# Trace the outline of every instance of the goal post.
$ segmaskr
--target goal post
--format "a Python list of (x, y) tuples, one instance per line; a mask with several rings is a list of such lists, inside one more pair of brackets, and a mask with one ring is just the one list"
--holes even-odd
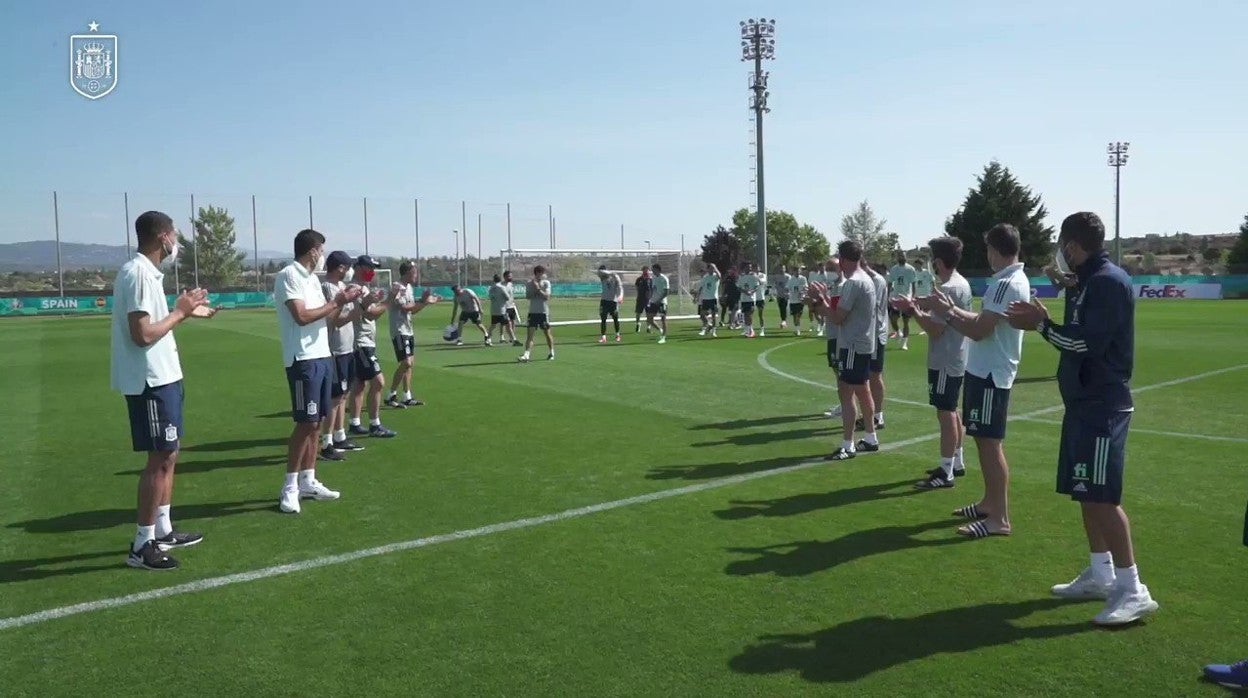
[(642, 268), (658, 264), (669, 280), (668, 320), (697, 319), (694, 268), (696, 256), (689, 252), (672, 249), (551, 249), (505, 249), (500, 251), (500, 274), (509, 270), (514, 278), (517, 300), (523, 298), (526, 281), (531, 278), (533, 268), (540, 264), (546, 268), (546, 276), (552, 283), (552, 299), (550, 307), (553, 325), (597, 324), (599, 320), (599, 302), (601, 298), (601, 282), (597, 275), (598, 266), (606, 265), (607, 270), (620, 275), (624, 296), (619, 311), (622, 325), (631, 325), (636, 315), (636, 281), (641, 276)]

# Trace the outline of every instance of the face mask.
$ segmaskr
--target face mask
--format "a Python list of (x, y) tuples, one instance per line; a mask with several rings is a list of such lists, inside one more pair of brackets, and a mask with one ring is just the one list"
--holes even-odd
[(166, 254), (165, 261), (176, 263), (180, 250), (180, 246), (175, 236), (173, 243), (162, 246)]
[(344, 283), (351, 283), (354, 277), (354, 268), (349, 266), (344, 276)]
[(326, 260), (322, 253), (318, 253), (316, 259), (314, 270), (317, 272), (324, 272)]
[(1060, 274), (1067, 275), (1072, 274), (1073, 272), (1064, 252), (1064, 247), (1059, 243), (1054, 257), (1055, 265)]
[(370, 268), (362, 268), (359, 273), (360, 280), (366, 283), (372, 282), (375, 276), (375, 270)]

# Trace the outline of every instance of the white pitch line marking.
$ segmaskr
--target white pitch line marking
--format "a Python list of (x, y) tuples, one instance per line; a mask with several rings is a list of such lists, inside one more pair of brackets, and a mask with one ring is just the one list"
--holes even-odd
[[(795, 341), (772, 347), (759, 354), (757, 360), (762, 368), (774, 374), (787, 379), (815, 387), (836, 390), (837, 386), (833, 384), (816, 381), (793, 375), (776, 368), (767, 361), (767, 356), (774, 351), (800, 343)], [(886, 401), (906, 405), (926, 408), (931, 406), (926, 402), (911, 401), (889, 396), (885, 396)]]
[[(37, 624), (75, 615), (132, 605), (137, 603), (197, 592), (351, 562), (362, 559), (379, 556), (567, 520), (638, 504), (647, 503), (811, 468), (824, 461), (814, 460), (773, 469), (741, 474), (672, 489), (663, 490), (540, 516), (525, 518), (344, 553), (318, 557), (296, 562), (200, 580), (143, 592), (53, 608), (28, 614), (0, 619), (0, 631)], [(1247, 368), (1248, 363), (1237, 366), (1208, 372), (1139, 388), (1136, 393), (1167, 387)], [(940, 438), (938, 432), (881, 445), (881, 452), (894, 450)], [(1029, 412), (1018, 417), (1025, 419), (1062, 410), (1061, 405)]]
[[(1248, 443), (1248, 438), (1241, 438), (1202, 434), (1154, 430), (1132, 426), (1128, 431), (1132, 434), (1143, 434), (1213, 441), (1225, 442)], [(1062, 422), (1058, 420), (1033, 417), (1018, 417), (1011, 418), (1035, 423), (1060, 426)]]

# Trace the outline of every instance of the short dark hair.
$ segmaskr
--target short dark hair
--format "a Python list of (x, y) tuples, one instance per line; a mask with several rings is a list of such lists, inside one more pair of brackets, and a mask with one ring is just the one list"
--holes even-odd
[(956, 269), (962, 257), (963, 245), (961, 240), (952, 236), (944, 236), (928, 241), (932, 259), (941, 261), (948, 269)]
[(304, 256), (317, 246), (323, 244), (326, 240), (325, 236), (316, 230), (310, 228), (299, 231), (294, 238), (294, 254), (296, 258)]
[(906, 260), (904, 251), (898, 249), (895, 254), (896, 258), (899, 263), (904, 263), (908, 260)]
[(458, 293), (458, 291), (462, 288), (460, 285), (456, 284), (452, 284), (450, 288), (452, 292)]
[(652, 271), (657, 273), (661, 273), (662, 270), (660, 264), (655, 263), (651, 267)]
[(501, 282), (502, 278), (499, 274), (494, 274), (492, 278), (493, 283), (497, 283)]
[(845, 240), (839, 243), (837, 250), (839, 257), (852, 262), (857, 262), (861, 261), (863, 253), (863, 246), (857, 240)]
[(503, 272), (503, 276), (504, 278), (508, 277), (512, 275), (512, 272), (509, 270), (507, 270)]
[(600, 264), (598, 268), (599, 271), (602, 271), (607, 270), (607, 265), (605, 264)]
[(1021, 243), (1019, 231), (1014, 225), (1006, 223), (999, 223), (988, 230), (984, 237), (986, 244), (1000, 254), (1007, 257), (1015, 257), (1019, 254)]
[(406, 260), (401, 262), (399, 266), (399, 273), (401, 277), (409, 273), (415, 266), (414, 262), (410, 260)]
[(1105, 228), (1103, 223), (1097, 214), (1090, 212), (1077, 212), (1066, 217), (1062, 222), (1058, 238), (1059, 242), (1065, 241), (1074, 242), (1089, 253), (1097, 253), (1104, 250)]
[(145, 247), (155, 241), (160, 235), (174, 228), (172, 218), (163, 212), (155, 211), (147, 211), (139, 216), (135, 222), (135, 227), (137, 242), (140, 247)]
[(536, 265), (533, 269), (534, 274), (542, 274), (546, 272), (545, 266), (541, 265)]

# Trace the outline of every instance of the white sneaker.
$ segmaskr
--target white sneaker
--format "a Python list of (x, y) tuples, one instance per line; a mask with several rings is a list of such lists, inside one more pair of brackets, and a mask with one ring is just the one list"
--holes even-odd
[(1113, 588), (1113, 583), (1102, 583), (1097, 580), (1091, 568), (1087, 567), (1075, 579), (1068, 583), (1051, 586), (1051, 593), (1055, 596), (1070, 599), (1109, 599)]
[(666, 342), (666, 336), (662, 334), (658, 338), (657, 343), (660, 344), (665, 344)]
[(816, 336), (819, 337), (824, 337), (825, 333), (823, 328), (821, 327), (816, 330)]
[(823, 413), (825, 417), (832, 418), (837, 418), (842, 416), (842, 409), (840, 405), (835, 405), (830, 408)]
[(299, 492), (298, 488), (284, 488), (280, 491), (279, 508), (283, 513), (293, 513), (298, 514), (301, 510)]
[(802, 332), (801, 328), (799, 327), (794, 330), (795, 336), (801, 336)]
[(710, 332), (710, 336), (713, 338), (717, 337), (717, 332), (715, 328), (712, 328)]
[(1105, 607), (1094, 619), (1094, 623), (1101, 625), (1125, 625), (1139, 620), (1153, 613), (1159, 609), (1159, 604), (1153, 600), (1147, 587), (1141, 583), (1137, 591), (1132, 591), (1115, 589)]
[(325, 486), (318, 480), (314, 480), (309, 483), (300, 483), (298, 490), (298, 494), (300, 498), (308, 498), (320, 501), (337, 500), (340, 496), (340, 492), (331, 490)]
[(705, 336), (707, 333), (707, 331), (705, 327), (704, 327), (699, 331), (698, 335), (701, 336)]
[(484, 341), (484, 345), (488, 347), (492, 345), (492, 343), (490, 339), (485, 337)]
[(528, 362), (530, 361), (530, 357), (528, 353), (520, 355), (517, 360), (522, 363)]
[(765, 328), (760, 328), (758, 332), (758, 336), (761, 337), (765, 337)]
[(780, 324), (780, 328), (783, 329), (785, 329), (787, 325), (787, 323), (786, 321), (782, 321)]
[(908, 351), (908, 340), (903, 340), (901, 344), (901, 350), (906, 351)]

